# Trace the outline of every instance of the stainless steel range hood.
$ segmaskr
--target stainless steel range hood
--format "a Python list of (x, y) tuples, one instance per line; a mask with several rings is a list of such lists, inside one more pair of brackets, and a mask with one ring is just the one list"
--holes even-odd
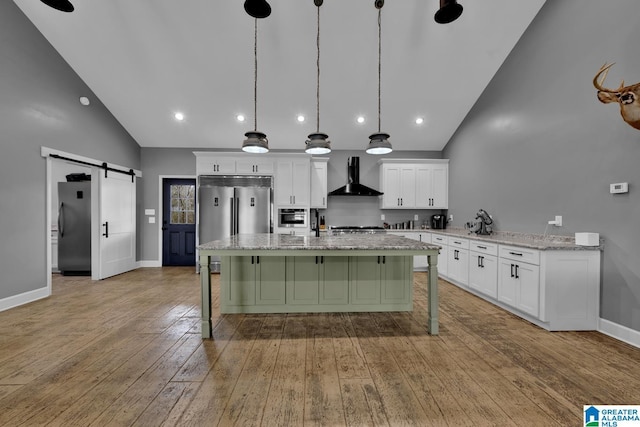
[(383, 193), (359, 183), (359, 157), (352, 157), (348, 159), (347, 166), (347, 184), (329, 193), (328, 196), (378, 196), (383, 194)]

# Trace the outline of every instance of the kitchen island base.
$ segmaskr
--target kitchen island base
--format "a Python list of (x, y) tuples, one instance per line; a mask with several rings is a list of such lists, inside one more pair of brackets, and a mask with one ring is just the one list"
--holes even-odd
[(413, 256), (370, 256), (358, 257), (336, 256), (231, 256), (222, 258), (220, 305), (220, 313), (287, 313), (409, 311), (413, 308), (412, 291)]
[(201, 313), (202, 338), (212, 338), (211, 307), (211, 280), (210, 261), (212, 256), (221, 256), (221, 272), (220, 313), (288, 313), (413, 311), (413, 256), (426, 255), (429, 266), (427, 287), (428, 297), (427, 328), (431, 335), (438, 335), (438, 283), (437, 270), (438, 246), (396, 236), (378, 235), (356, 236), (323, 236), (319, 237), (267, 234), (237, 235), (200, 245)]

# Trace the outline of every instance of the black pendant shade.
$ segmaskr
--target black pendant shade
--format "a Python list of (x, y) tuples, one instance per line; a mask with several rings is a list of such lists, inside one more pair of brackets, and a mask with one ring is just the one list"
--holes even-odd
[(459, 18), (463, 11), (462, 5), (458, 4), (456, 0), (440, 0), (440, 8), (435, 14), (434, 18), (437, 23), (444, 24), (450, 23)]
[(245, 0), (244, 4), (244, 8), (247, 14), (248, 14), (252, 17), (260, 19), (268, 17), (271, 13), (271, 8), (267, 1), (263, 0)]
[(63, 12), (73, 12), (74, 10), (74, 6), (67, 0), (41, 0), (43, 3), (53, 8)]

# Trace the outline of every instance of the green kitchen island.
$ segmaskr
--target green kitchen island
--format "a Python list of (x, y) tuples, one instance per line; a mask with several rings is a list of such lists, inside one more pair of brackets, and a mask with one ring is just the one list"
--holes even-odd
[(221, 256), (220, 287), (220, 313), (280, 313), (413, 311), (413, 255), (424, 255), (428, 257), (428, 330), (431, 335), (438, 335), (438, 307), (437, 262), (439, 246), (384, 233), (374, 234), (357, 234), (316, 236), (301, 236), (278, 234), (257, 234), (237, 235), (198, 246), (200, 257), (202, 338), (212, 338), (210, 256)]

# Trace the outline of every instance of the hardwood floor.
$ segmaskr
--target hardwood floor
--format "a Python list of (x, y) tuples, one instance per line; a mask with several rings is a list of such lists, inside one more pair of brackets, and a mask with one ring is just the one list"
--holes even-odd
[(583, 404), (638, 404), (640, 400), (640, 350), (596, 332), (549, 333), (445, 282), (440, 283), (440, 336), (429, 336), (426, 331), (426, 273), (416, 273), (415, 310), (410, 313), (362, 313), (291, 315), (220, 315), (218, 308), (218, 275), (213, 276), (214, 340), (200, 339), (199, 278), (192, 268), (142, 269), (96, 283), (84, 277), (53, 277), (53, 297), (0, 313), (0, 425), (105, 426), (144, 426), (173, 425), (216, 426), (241, 425), (289, 426), (315, 425), (334, 426), (414, 425), (425, 426), (558, 426), (581, 425)]

